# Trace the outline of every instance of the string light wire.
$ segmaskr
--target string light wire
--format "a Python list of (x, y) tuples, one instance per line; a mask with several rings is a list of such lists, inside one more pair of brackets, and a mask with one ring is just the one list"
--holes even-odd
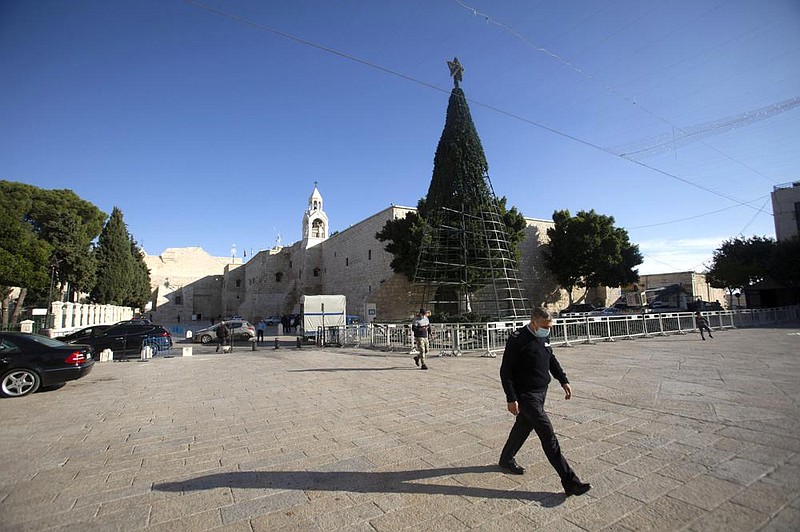
[[(231, 14), (194, 0), (183, 0), (184, 3), (229, 19), (284, 38), (377, 70), (445, 94), (450, 94), (449, 90), (411, 76), (327, 46), (321, 45), (311, 41), (294, 35), (236, 15)], [(660, 169), (639, 161), (623, 157), (609, 149), (533, 120), (471, 98), (466, 97), (469, 102), (494, 112), (550, 132), (554, 134), (610, 155), (651, 171), (728, 200), (742, 206), (746, 206), (760, 212), (760, 210), (746, 202), (723, 192), (695, 183), (690, 180)], [(542, 48), (541, 52), (549, 54), (562, 63), (566, 61)], [(460, 0), (455, 1), (466, 7)]]

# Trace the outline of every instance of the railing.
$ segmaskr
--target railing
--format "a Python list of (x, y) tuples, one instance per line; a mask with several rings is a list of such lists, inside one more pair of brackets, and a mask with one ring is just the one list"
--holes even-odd
[[(554, 319), (551, 331), (551, 345), (570, 346), (574, 344), (604, 341), (629, 340), (656, 336), (679, 335), (698, 331), (694, 312), (670, 312), (666, 313), (624, 314), (605, 316), (585, 316)], [(527, 320), (502, 322), (431, 324), (430, 354), (434, 356), (458, 356), (467, 353), (493, 357), (502, 352), (509, 334), (514, 330), (525, 325)], [(412, 330), (408, 324), (373, 324), (327, 328), (318, 332), (318, 338), (324, 339), (324, 345), (333, 345), (345, 347), (363, 347), (413, 353), (415, 348)], [(800, 306), (766, 309), (702, 312), (712, 330), (766, 326), (800, 320)]]

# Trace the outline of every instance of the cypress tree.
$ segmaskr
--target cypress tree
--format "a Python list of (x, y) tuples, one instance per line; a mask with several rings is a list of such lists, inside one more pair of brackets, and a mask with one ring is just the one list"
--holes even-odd
[(103, 304), (123, 305), (129, 302), (129, 296), (132, 292), (133, 280), (133, 261), (129, 236), (124, 222), (122, 212), (114, 206), (111, 216), (101, 232), (96, 252), (97, 268), (97, 277), (95, 286), (91, 293), (93, 301)]

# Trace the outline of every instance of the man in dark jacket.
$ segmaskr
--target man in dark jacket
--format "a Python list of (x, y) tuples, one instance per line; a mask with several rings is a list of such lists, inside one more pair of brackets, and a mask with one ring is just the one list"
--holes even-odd
[(566, 375), (553, 353), (548, 339), (552, 322), (550, 315), (545, 309), (535, 308), (530, 324), (512, 333), (506, 345), (500, 371), (501, 381), (506, 395), (508, 411), (517, 417), (500, 457), (499, 465), (502, 469), (513, 474), (524, 475), (525, 469), (516, 463), (515, 456), (531, 432), (535, 431), (540, 440), (544, 451), (549, 461), (561, 478), (562, 485), (567, 495), (582, 495), (591, 488), (590, 483), (582, 483), (561, 452), (558, 440), (548, 416), (544, 410), (544, 405), (551, 374), (558, 380), (565, 392), (565, 399), (572, 399), (572, 390)]
[(219, 352), (220, 347), (224, 347), (228, 339), (229, 335), (229, 331), (224, 321), (219, 323), (216, 329), (217, 342), (217, 346), (215, 352)]

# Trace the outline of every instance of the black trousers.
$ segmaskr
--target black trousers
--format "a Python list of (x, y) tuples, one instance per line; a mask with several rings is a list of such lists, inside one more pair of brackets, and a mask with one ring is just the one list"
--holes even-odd
[(562, 454), (558, 440), (548, 416), (544, 410), (544, 405), (547, 391), (541, 392), (525, 392), (519, 395), (518, 402), (520, 412), (516, 417), (515, 423), (511, 430), (507, 441), (501, 453), (500, 462), (507, 462), (514, 458), (533, 430), (539, 438), (546, 457), (558, 474), (563, 485), (578, 483), (579, 479)]
[(262, 341), (264, 340), (264, 331), (262, 330), (257, 330), (257, 341), (261, 342)]

